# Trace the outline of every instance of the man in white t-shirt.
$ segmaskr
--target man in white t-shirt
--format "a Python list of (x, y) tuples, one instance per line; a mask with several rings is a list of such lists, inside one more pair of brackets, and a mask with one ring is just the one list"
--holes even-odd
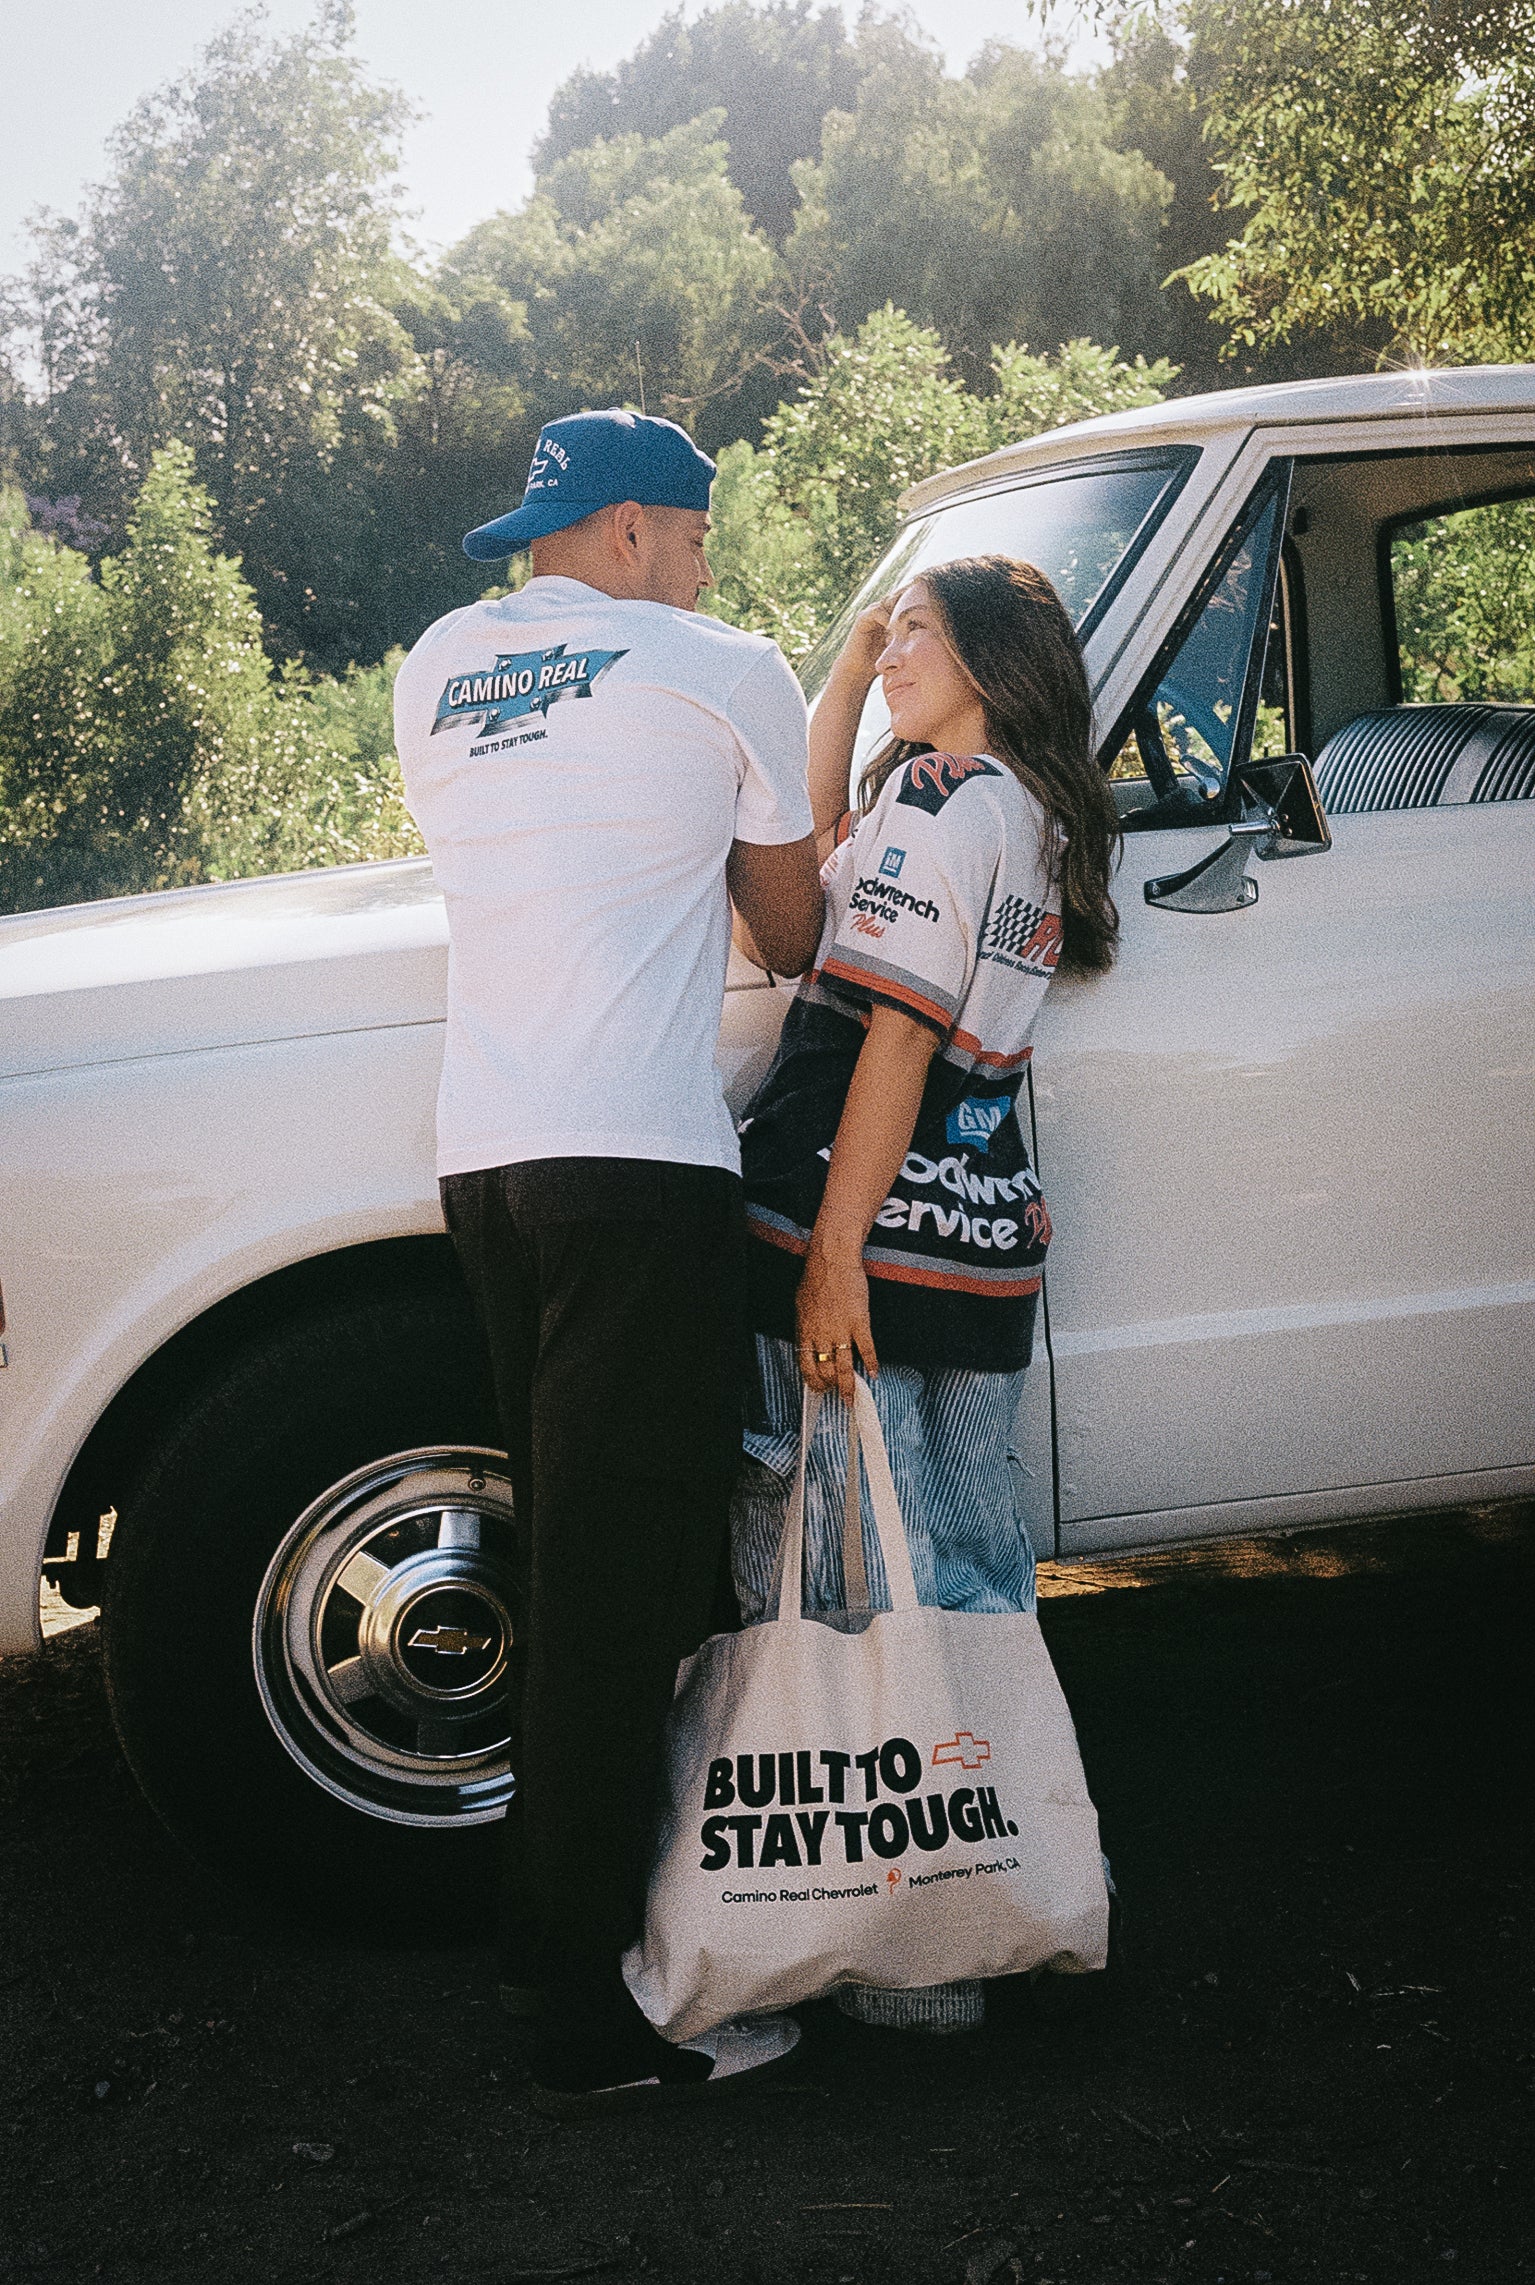
[(620, 1954), (638, 1932), (661, 1778), (661, 1733), (678, 1662), (715, 1628), (728, 1567), (728, 1499), (739, 1455), (745, 1353), (739, 1151), (715, 1063), (733, 900), (770, 967), (796, 974), (813, 958), (823, 911), (807, 792), (805, 703), (777, 647), (698, 613), (713, 465), (674, 424), (612, 410), (550, 422), (540, 435), (522, 507), (467, 536), (466, 553), (494, 563), (531, 544), (534, 575), (518, 593), (453, 612), (426, 631), (399, 672), (394, 711), (406, 792), (448, 907), (449, 1004), (437, 1126), (443, 1208), (486, 1338), (518, 1502), (530, 1532), (515, 1803), (508, 1819), (506, 1933), (513, 1998), (541, 2016), (533, 2070), (545, 2107), (576, 2109), (705, 2089), (788, 2050), (793, 2027), (715, 2038), (707, 2052), (669, 2047), (646, 2024), (621, 1982)]

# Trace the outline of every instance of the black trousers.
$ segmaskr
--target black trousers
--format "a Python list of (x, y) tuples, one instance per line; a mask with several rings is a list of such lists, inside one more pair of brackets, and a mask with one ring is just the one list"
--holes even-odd
[(441, 1184), (445, 1215), (487, 1341), (519, 1515), (529, 1518), (527, 1574), (517, 1616), (522, 1687), (513, 1743), (518, 1789), (507, 1822), (502, 1925), (507, 1974), (542, 1986), (585, 2015), (624, 2009), (617, 1961), (640, 1928), (662, 1776), (661, 1737), (680, 1659), (736, 1616), (729, 1575), (728, 1501), (739, 1462), (746, 1357), (743, 1217), (739, 1179), (723, 1171), (648, 1160), (550, 1159), (447, 1177)]

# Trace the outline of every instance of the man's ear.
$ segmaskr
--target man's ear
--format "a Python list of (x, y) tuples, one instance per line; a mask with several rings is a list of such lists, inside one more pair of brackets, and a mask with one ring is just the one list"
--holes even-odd
[(617, 552), (626, 557), (637, 555), (641, 550), (644, 509), (639, 503), (627, 501), (617, 505), (613, 512), (612, 536)]

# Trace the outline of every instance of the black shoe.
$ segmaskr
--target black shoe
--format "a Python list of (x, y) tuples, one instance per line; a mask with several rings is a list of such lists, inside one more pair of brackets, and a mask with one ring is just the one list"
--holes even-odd
[(762, 2087), (787, 2061), (800, 2041), (799, 2026), (787, 2015), (766, 2015), (729, 2021), (697, 2039), (673, 2046), (651, 2033), (652, 2043), (626, 2041), (605, 2059), (575, 2057), (563, 2063), (548, 2055), (535, 2065), (532, 2104), (541, 2115), (559, 2119), (704, 2102)]

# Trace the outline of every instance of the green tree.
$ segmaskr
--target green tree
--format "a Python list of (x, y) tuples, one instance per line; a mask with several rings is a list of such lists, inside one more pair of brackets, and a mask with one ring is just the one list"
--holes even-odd
[(774, 634), (792, 657), (802, 655), (818, 638), (897, 527), (901, 493), (929, 474), (1064, 423), (1158, 401), (1178, 375), (1175, 366), (1121, 361), (1117, 352), (1081, 339), (1067, 343), (1053, 359), (1012, 344), (993, 350), (992, 392), (972, 395), (955, 375), (939, 335), (890, 306), (868, 318), (854, 336), (835, 335), (824, 345), (818, 373), (767, 424), (761, 451), (740, 442), (723, 455), (714, 500), (710, 556), (718, 584), (709, 606), (724, 618)]
[(210, 497), (195, 480), (190, 447), (176, 442), (156, 454), (128, 518), (126, 545), (93, 576), (85, 556), (31, 530), (14, 493), (0, 523), (0, 811), (0, 897), (9, 910), (395, 851), (414, 844), (390, 765), (358, 735), (327, 742), (312, 683), (300, 674), (276, 675), (263, 649), (259, 612), (237, 564), (213, 550)]
[(530, 344), (525, 309), (488, 279), (444, 275), (410, 280), (393, 310), (410, 342), (409, 387), (393, 407), (390, 437), (368, 461), (357, 528), (368, 540), (370, 560), (358, 564), (348, 598), (357, 620), (349, 642), (324, 654), (326, 664), (377, 659), (385, 644), (411, 643), (436, 616), (474, 600), (483, 591), (484, 569), (463, 557), (461, 534), (520, 496), (538, 423), (528, 401)]
[(900, 494), (936, 469), (969, 459), (989, 447), (992, 431), (989, 411), (955, 376), (937, 330), (921, 326), (890, 305), (871, 315), (853, 335), (830, 339), (822, 368), (811, 385), (767, 422), (763, 441), (781, 499), (810, 527), (818, 585), (832, 606), (840, 602), (894, 529)]
[(1192, 295), (1180, 274), (1196, 261), (1221, 249), (1229, 232), (1226, 221), (1214, 208), (1219, 184), (1205, 132), (1208, 61), (1183, 32), (1172, 0), (1159, 0), (1157, 6), (1136, 6), (1112, 25), (1113, 56), (1097, 83), (1106, 105), (1110, 140), (1119, 151), (1139, 153), (1172, 186), (1156, 255), (1165, 343), (1181, 365), (1187, 385), (1218, 386), (1229, 383), (1230, 374), (1219, 371), (1222, 340), (1208, 305)]
[(795, 512), (779, 491), (773, 460), (744, 439), (721, 448), (711, 500), (711, 531), (708, 554), (716, 585), (702, 600), (701, 607), (732, 623), (772, 635), (791, 659), (802, 655), (816, 640), (832, 599), (809, 518)]
[(795, 199), (790, 169), (796, 160), (819, 152), (824, 114), (854, 102), (861, 68), (840, 12), (827, 5), (812, 13), (811, 0), (728, 0), (687, 24), (676, 9), (610, 73), (581, 68), (556, 91), (534, 160), (541, 180), (568, 155), (599, 140), (633, 133), (654, 140), (708, 111), (720, 110), (729, 173), (757, 227), (778, 246), (791, 228)]
[(1240, 234), (1190, 267), (1188, 278), (1229, 330), (1232, 352), (1310, 340), (1350, 351), (1430, 360), (1528, 357), (1535, 342), (1535, 0), (1243, 0), (1186, 0), (1185, 18), (1210, 79), (1208, 119), (1224, 214)]
[(327, 0), (315, 27), (274, 43), (248, 14), (211, 42), (192, 74), (136, 104), (113, 140), (111, 177), (92, 194), (78, 223), (44, 225), (30, 275), (18, 285), (47, 382), (49, 489), (79, 491), (116, 525), (156, 451), (177, 437), (193, 445), (199, 474), (214, 496), (220, 540), (240, 548), (269, 626), (284, 649), (344, 650), (355, 632), (349, 607), (371, 539), (360, 472), (391, 440), (396, 406), (416, 383), (408, 335), (392, 311), (403, 277), (391, 250), (397, 139), (407, 113), (399, 96), (373, 85), (349, 51), (352, 12), (344, 0)]
[(1141, 155), (1113, 147), (1109, 110), (1100, 94), (1050, 59), (998, 44), (983, 50), (962, 81), (947, 80), (935, 61), (892, 45), (871, 59), (853, 112), (828, 115), (820, 160), (796, 168), (803, 203), (786, 252), (807, 303), (822, 300), (845, 328), (869, 309), (894, 303), (939, 332), (946, 346), (978, 381), (987, 371), (990, 343), (1008, 338), (1053, 343), (1084, 335), (1158, 347), (1167, 329), (1159, 298), (1159, 248), (1171, 186)]
[(486, 279), (527, 311), (529, 370), (538, 376), (535, 400), (541, 418), (604, 402), (634, 402), (642, 388), (649, 406), (711, 433), (705, 412), (748, 372), (769, 335), (764, 303), (779, 274), (773, 247), (752, 225), (729, 174), (716, 111), (652, 139), (626, 133), (572, 152), (550, 168), (524, 209), (483, 222), (448, 260), (446, 277)]
[(1118, 351), (1080, 338), (1065, 342), (1054, 357), (1035, 354), (1016, 343), (995, 350), (993, 363), (998, 385), (994, 396), (988, 400), (993, 448), (1075, 422), (1162, 401), (1179, 375), (1179, 368), (1164, 358), (1150, 364), (1138, 353), (1131, 361), (1122, 360)]
[(1393, 534), (1390, 565), (1396, 623), (1401, 647), (1403, 698), (1410, 703), (1477, 701), (1528, 705), (1535, 699), (1535, 502), (1526, 499), (1499, 502), (1430, 519)]

